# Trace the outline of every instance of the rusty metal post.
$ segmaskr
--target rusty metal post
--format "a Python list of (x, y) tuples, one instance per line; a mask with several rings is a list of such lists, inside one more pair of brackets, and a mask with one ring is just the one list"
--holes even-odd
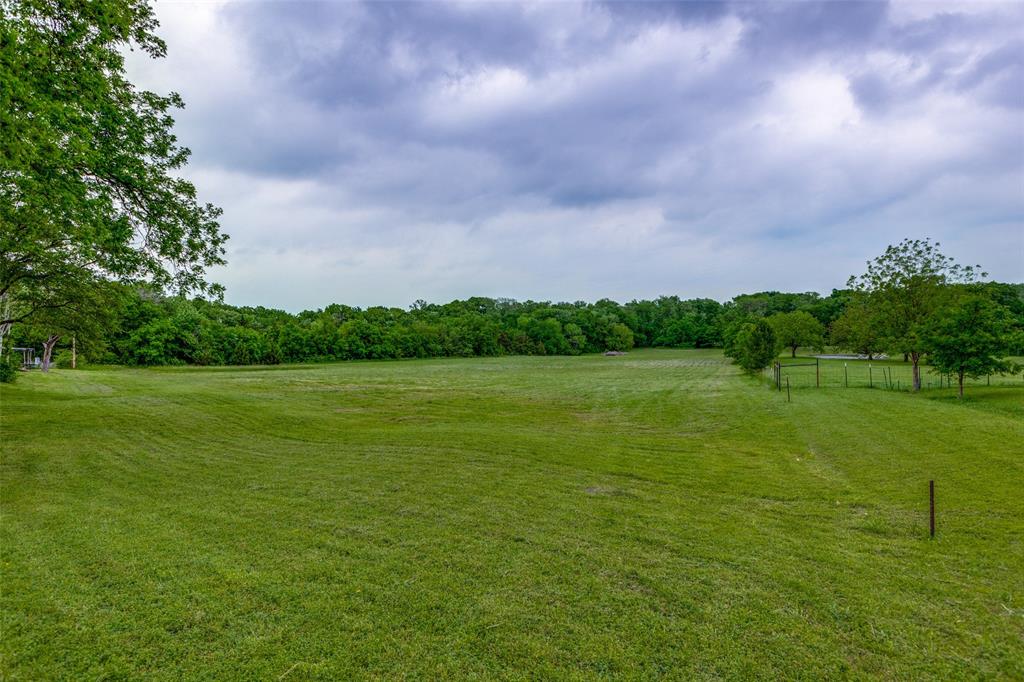
[(929, 483), (930, 511), (929, 517), (930, 521), (930, 537), (935, 538), (935, 493), (934, 480), (930, 480)]

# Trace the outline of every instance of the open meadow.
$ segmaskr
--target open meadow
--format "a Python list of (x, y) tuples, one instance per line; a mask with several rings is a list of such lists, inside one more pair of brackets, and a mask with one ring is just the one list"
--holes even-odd
[[(789, 402), (764, 379), (746, 378), (717, 351), (645, 350), (618, 357), (518, 357), (239, 368), (95, 369), (30, 373), (0, 388), (2, 600), (1, 676), (7, 680), (76, 679), (590, 679), (594, 678), (763, 679), (1023, 679), (1024, 667), (1024, 381), (972, 382), (963, 402), (945, 387), (920, 393), (802, 383)], [(928, 480), (936, 480), (939, 533), (928, 539)]]

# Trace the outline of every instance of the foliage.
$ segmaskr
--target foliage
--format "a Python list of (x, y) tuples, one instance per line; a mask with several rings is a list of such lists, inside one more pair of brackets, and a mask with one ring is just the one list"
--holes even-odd
[(851, 277), (847, 285), (860, 295), (867, 296), (873, 312), (873, 318), (880, 326), (880, 335), (886, 347), (908, 355), (913, 365), (913, 389), (920, 390), (919, 362), (925, 350), (922, 334), (924, 325), (949, 297), (949, 284), (974, 281), (978, 276), (984, 276), (979, 266), (962, 266), (940, 252), (938, 241), (905, 239), (897, 245), (888, 247), (882, 255), (868, 262), (867, 271), (858, 277)]
[(635, 345), (651, 347), (694, 347), (699, 348), (719, 346), (721, 342), (721, 329), (719, 323), (723, 310), (722, 304), (710, 299), (681, 300), (678, 296), (662, 296), (652, 301), (633, 301), (624, 307), (630, 314), (623, 322), (633, 330)]
[[(1010, 284), (995, 282), (986, 282), (980, 286), (979, 292), (995, 303), (1005, 308), (1017, 329), (1024, 329), (1024, 283), (1018, 284)], [(1016, 334), (1009, 337), (1009, 355), (1024, 356), (1024, 334)]]
[(841, 315), (833, 321), (830, 330), (831, 342), (838, 347), (856, 352), (866, 356), (870, 359), (883, 350), (883, 343), (882, 339), (884, 322), (877, 311), (871, 306), (869, 296), (859, 293), (850, 299)]
[(963, 396), (964, 377), (977, 378), (985, 375), (1013, 371), (1018, 369), (1004, 358), (1015, 344), (1011, 339), (1021, 333), (1019, 329), (1015, 329), (1009, 310), (995, 303), (985, 296), (977, 294), (967, 294), (945, 309), (934, 315), (925, 327), (922, 336), (927, 351), (930, 364), (941, 372), (958, 376), (959, 396)]
[(628, 351), (633, 347), (634, 341), (632, 331), (625, 325), (621, 323), (615, 323), (612, 326), (606, 339), (606, 345), (608, 350), (615, 351)]
[(772, 326), (763, 318), (751, 323), (746, 323), (740, 328), (734, 343), (734, 352), (732, 356), (743, 370), (749, 373), (755, 373), (769, 366), (777, 356), (778, 352), (777, 338)]
[(18, 366), (13, 356), (9, 355), (6, 355), (0, 358), (0, 383), (14, 383), (17, 378)]
[[(381, 307), (359, 308), (335, 304), (319, 310), (295, 314), (259, 307), (235, 307), (216, 301), (163, 296), (147, 288), (117, 287), (106, 309), (112, 313), (96, 336), (78, 331), (79, 344), (90, 360), (143, 365), (178, 365), (267, 364), (332, 360), (511, 355), (573, 355), (631, 349), (639, 338), (656, 339), (656, 344), (690, 346), (716, 343), (720, 336), (719, 319), (724, 307), (706, 299), (687, 301), (665, 297), (657, 302), (636, 301), (623, 305), (607, 300), (590, 303), (519, 302), (506, 299), (475, 298), (438, 305), (419, 301), (408, 310)], [(52, 324), (15, 325), (12, 338), (24, 345), (40, 345)], [(65, 344), (76, 327), (101, 320), (70, 318), (57, 328), (68, 329)]]
[[(55, 367), (63, 369), (71, 369), (73, 362), (73, 353), (69, 350), (65, 349), (58, 352), (54, 358), (53, 363)], [(78, 358), (76, 362), (77, 368), (81, 368), (83, 366), (83, 362), (81, 358)]]
[(0, 295), (14, 296), (13, 321), (31, 321), (49, 313), (51, 322), (73, 306), (85, 315), (90, 304), (101, 305), (93, 294), (109, 277), (126, 282), (148, 281), (180, 291), (218, 291), (204, 280), (205, 268), (223, 262), (223, 236), (218, 225), (219, 208), (197, 203), (195, 187), (178, 176), (190, 153), (176, 142), (170, 111), (183, 105), (177, 93), (164, 96), (136, 89), (125, 77), (124, 51), (137, 47), (154, 59), (165, 55), (165, 44), (152, 33), (157, 25), (151, 6), (143, 0), (100, 0), (72, 3), (55, 0), (17, 0), (4, 3), (0, 18), (0, 159), (4, 171), (0, 175)]
[(807, 346), (818, 348), (823, 344), (824, 327), (816, 318), (806, 311), (800, 310), (791, 312), (774, 314), (767, 319), (775, 333), (778, 346), (791, 349), (792, 357), (796, 358), (796, 352), (799, 346)]
[[(541, 302), (477, 297), (436, 305), (419, 300), (408, 309), (381, 307), (360, 308), (339, 304), (295, 314), (263, 307), (237, 307), (215, 300), (162, 295), (157, 288), (111, 284), (89, 289), (81, 300), (60, 311), (41, 312), (33, 322), (14, 325), (10, 333), (10, 344), (39, 348), (54, 333), (60, 336), (58, 347), (68, 348), (72, 336), (77, 336), (79, 357), (90, 362), (153, 365), (267, 364), (362, 359), (532, 355), (575, 355), (646, 346), (692, 347), (723, 346), (728, 357), (739, 358), (740, 332), (769, 315), (781, 337), (789, 320), (807, 332), (797, 344), (819, 344), (820, 322), (841, 311), (831, 322), (831, 342), (869, 355), (882, 349), (889, 324), (879, 305), (884, 299), (865, 291), (833, 291), (829, 297), (771, 292), (738, 296), (723, 305), (708, 299), (683, 300), (673, 295), (621, 304), (606, 299), (595, 302)], [(988, 282), (980, 289), (1003, 305), (1024, 325), (1024, 302), (1019, 287)], [(942, 284), (942, 297), (951, 297), (959, 285)]]

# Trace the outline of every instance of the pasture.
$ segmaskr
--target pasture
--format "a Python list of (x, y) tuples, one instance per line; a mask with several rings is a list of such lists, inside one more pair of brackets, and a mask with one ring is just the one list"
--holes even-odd
[[(933, 388), (918, 395), (875, 388), (801, 388), (790, 403), (765, 380), (745, 378), (716, 351), (646, 350), (619, 357), (522, 357), (240, 368), (98, 369), (33, 373), (0, 388), (0, 540), (2, 551), (0, 670), (4, 679), (467, 679), (1024, 678), (1024, 391), (1021, 380), (971, 384), (964, 402), (950, 389)], [(928, 479), (937, 481), (938, 536), (928, 540)]]

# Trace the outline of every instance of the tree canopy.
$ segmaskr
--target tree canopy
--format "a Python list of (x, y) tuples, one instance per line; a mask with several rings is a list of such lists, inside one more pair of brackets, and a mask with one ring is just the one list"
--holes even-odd
[(775, 332), (771, 324), (764, 318), (760, 318), (753, 322), (744, 324), (737, 333), (733, 346), (726, 351), (744, 371), (753, 374), (769, 366), (778, 354), (778, 343)]
[(801, 346), (808, 346), (819, 347), (823, 344), (824, 327), (814, 316), (803, 310), (799, 310), (791, 312), (779, 313), (767, 318), (774, 331), (779, 345), (791, 350), (792, 357), (796, 358), (796, 351)]
[(1013, 321), (1007, 309), (981, 294), (972, 292), (961, 296), (940, 314), (932, 317), (921, 332), (928, 351), (929, 362), (941, 372), (958, 376), (958, 396), (963, 397), (965, 377), (975, 378), (1016, 368), (1005, 358), (1020, 332), (1014, 329)]
[(175, 92), (164, 96), (135, 88), (125, 77), (123, 50), (139, 49), (155, 59), (165, 55), (166, 46), (154, 33), (158, 23), (145, 0), (100, 0), (71, 3), (54, 0), (16, 0), (0, 3), (0, 166), (0, 298), (5, 302), (0, 311), (8, 311), (0, 323), (23, 321), (54, 311), (72, 311), (81, 317), (97, 310), (95, 291), (111, 278), (128, 283), (146, 282), (172, 291), (218, 293), (220, 289), (206, 281), (206, 268), (223, 262), (225, 238), (217, 221), (221, 209), (198, 202), (194, 185), (175, 174), (188, 162), (189, 150), (176, 142), (170, 112), (184, 104)]
[(848, 286), (856, 292), (867, 297), (875, 316), (874, 320), (886, 347), (907, 354), (913, 366), (913, 390), (920, 390), (921, 384), (919, 364), (926, 348), (922, 335), (924, 326), (947, 299), (950, 284), (974, 281), (979, 276), (986, 276), (980, 270), (980, 266), (962, 266), (939, 251), (940, 243), (929, 240), (905, 239), (898, 244), (889, 246), (883, 254), (868, 262), (866, 273), (849, 278)]

